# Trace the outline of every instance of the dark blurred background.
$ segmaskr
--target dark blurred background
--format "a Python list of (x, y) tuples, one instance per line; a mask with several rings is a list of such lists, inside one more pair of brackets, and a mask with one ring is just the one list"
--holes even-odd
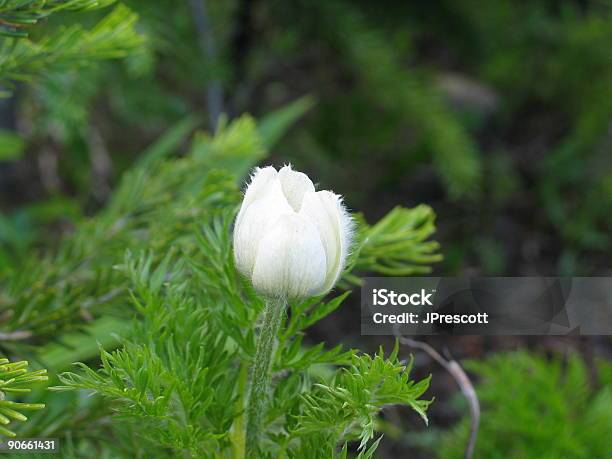
[[(187, 130), (202, 126), (213, 130), (221, 113), (231, 118), (246, 111), (258, 117), (302, 97), (311, 108), (274, 149), (271, 163), (289, 162), (317, 179), (321, 187), (345, 194), (348, 205), (373, 223), (396, 205), (429, 204), (435, 211), (444, 260), (432, 268), (439, 275), (539, 275), (610, 276), (612, 249), (612, 20), (609, 1), (352, 1), (273, 1), (253, 0), (159, 1), (131, 0), (123, 2), (139, 14), (138, 30), (147, 37), (145, 46), (121, 60), (51, 72), (34, 85), (20, 85), (0, 105), (0, 272), (7, 272), (31, 249), (50, 250), (75, 224), (103, 207), (119, 178), (151, 142), (179, 121)], [(416, 370), (421, 376), (433, 372), (431, 426), (427, 429), (407, 411), (387, 413), (389, 439), (381, 445), (380, 457), (429, 457), (438, 432), (455, 425), (466, 412), (453, 379), (426, 355), (417, 353)], [(436, 338), (429, 343), (459, 359), (481, 359), (496, 351), (527, 349), (538, 355), (566, 355), (576, 349), (583, 358), (585, 379), (596, 388), (607, 384), (597, 361), (610, 359), (611, 346), (608, 338)], [(309, 335), (313, 341), (341, 342), (370, 350), (392, 341), (359, 337), (357, 294), (352, 301), (324, 321)], [(59, 15), (34, 33), (72, 21), (71, 15)], [(417, 438), (401, 432), (423, 430)], [(84, 16), (95, 23), (96, 12)]]

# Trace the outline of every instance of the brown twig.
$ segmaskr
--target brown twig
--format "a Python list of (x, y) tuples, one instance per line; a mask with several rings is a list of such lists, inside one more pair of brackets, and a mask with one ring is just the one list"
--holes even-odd
[(429, 344), (409, 338), (398, 336), (400, 343), (413, 348), (421, 350), (428, 354), (431, 358), (437, 362), (450, 373), (457, 383), (461, 391), (468, 402), (471, 417), (470, 436), (465, 450), (464, 459), (471, 459), (473, 455), (480, 421), (480, 406), (475, 389), (470, 379), (458, 362), (453, 359), (446, 359)]
[(101, 203), (105, 202), (108, 198), (111, 192), (110, 182), (113, 170), (113, 163), (109, 152), (104, 141), (103, 137), (98, 128), (92, 125), (90, 128), (88, 139), (91, 164), (92, 192), (95, 198)]
[(19, 331), (15, 331), (7, 333), (0, 332), (0, 341), (13, 341), (24, 340), (28, 339), (32, 337), (32, 333), (29, 331), (21, 330), (17, 330)]
[(37, 159), (38, 159), (38, 168), (42, 184), (46, 191), (52, 193), (57, 192), (61, 187), (61, 180), (58, 171), (58, 165), (59, 161), (58, 156), (58, 152), (54, 149), (48, 146), (46, 146), (41, 149)]

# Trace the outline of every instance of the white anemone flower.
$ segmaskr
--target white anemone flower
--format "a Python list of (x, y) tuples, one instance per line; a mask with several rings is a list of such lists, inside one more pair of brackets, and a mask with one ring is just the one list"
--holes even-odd
[(341, 197), (330, 191), (316, 191), (312, 182), (306, 174), (292, 170), (291, 166), (285, 166), (278, 171), (273, 166), (255, 169), (245, 193), (243, 203), (236, 219), (234, 231), (234, 255), (238, 270), (250, 280), (257, 291), (267, 296), (298, 298), (324, 294), (334, 286), (344, 268), (352, 235), (353, 222), (345, 208)]

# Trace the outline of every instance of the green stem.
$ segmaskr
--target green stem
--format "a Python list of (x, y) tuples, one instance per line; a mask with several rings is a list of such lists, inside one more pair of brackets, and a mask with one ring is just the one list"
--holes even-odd
[(265, 413), (268, 400), (271, 377), (271, 369), (277, 345), (277, 338), (286, 302), (285, 298), (275, 298), (267, 300), (263, 313), (263, 320), (261, 330), (257, 344), (256, 352), (252, 367), (247, 402), (247, 425), (246, 458), (256, 458), (258, 453), (258, 444), (262, 428), (262, 420)]

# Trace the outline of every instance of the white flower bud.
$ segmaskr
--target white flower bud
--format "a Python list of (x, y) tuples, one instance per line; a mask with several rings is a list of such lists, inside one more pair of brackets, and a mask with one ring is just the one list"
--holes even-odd
[(278, 171), (272, 166), (256, 169), (253, 174), (235, 223), (234, 234), (234, 254), (237, 268), (244, 275), (249, 278), (257, 291), (269, 296), (304, 297), (319, 295), (328, 292), (337, 281), (344, 267), (352, 234), (352, 221), (343, 204), (341, 197), (329, 191), (316, 191), (313, 184), (306, 174), (292, 170), (290, 166), (285, 166)]

